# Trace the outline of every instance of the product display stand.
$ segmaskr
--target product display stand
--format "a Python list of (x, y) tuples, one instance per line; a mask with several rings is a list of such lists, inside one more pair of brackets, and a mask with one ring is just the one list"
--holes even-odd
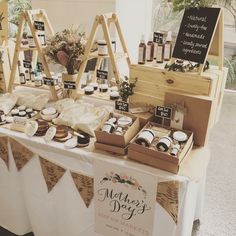
[[(43, 47), (41, 44), (37, 34), (37, 30), (35, 29), (34, 22), (35, 20), (44, 22), (45, 28), (50, 36), (54, 35), (54, 32), (45, 11), (41, 9), (37, 9), (39, 10), (27, 10), (22, 13), (20, 20), (17, 37), (16, 39), (16, 43), (13, 61), (12, 65), (12, 69), (10, 79), (9, 88), (9, 92), (12, 92), (14, 85), (20, 52), (22, 51), (33, 50), (33, 57), (32, 64), (36, 64), (37, 58), (38, 56), (42, 65), (47, 79), (51, 79), (51, 74), (45, 56), (43, 52)], [(26, 47), (21, 44), (23, 36), (24, 28), (26, 24), (29, 26), (29, 29), (31, 33), (36, 46), (35, 48)], [(51, 85), (50, 88), (51, 93), (53, 100), (57, 100), (58, 98), (55, 86)], [(33, 88), (32, 86), (24, 85)]]
[[(206, 56), (203, 64), (200, 64), (199, 71), (198, 69), (198, 74), (200, 75), (203, 73), (205, 64), (208, 58), (213, 59), (217, 62), (218, 65), (220, 70), (222, 70), (224, 65), (224, 19), (223, 10), (221, 9), (216, 23), (215, 27)], [(177, 58), (172, 57), (170, 62), (172, 65)]]
[[(128, 65), (130, 67), (131, 63), (130, 59), (124, 39), (121, 29), (119, 21), (117, 16), (114, 12), (109, 14), (97, 15), (96, 17), (88, 40), (80, 69), (77, 80), (77, 90), (81, 90), (80, 89), (79, 87), (81, 78), (85, 70), (87, 64), (89, 60), (93, 58), (97, 58), (97, 61), (94, 73), (93, 82), (97, 81), (96, 80), (96, 73), (97, 69), (99, 69), (104, 58), (110, 58), (112, 67), (113, 69), (114, 76), (117, 82), (120, 80), (120, 75), (117, 64), (117, 60), (121, 58), (125, 57)], [(99, 26), (101, 26), (108, 49), (108, 55), (104, 56), (101, 56), (96, 52), (91, 53), (91, 51), (94, 41), (97, 30)], [(114, 53), (112, 47), (112, 43), (110, 34), (109, 30), (110, 30), (110, 24), (114, 24), (120, 40), (123, 51), (123, 53)]]
[(10, 65), (6, 43), (4, 42), (0, 48), (0, 93), (5, 93), (7, 91), (8, 87), (8, 80), (10, 76)]

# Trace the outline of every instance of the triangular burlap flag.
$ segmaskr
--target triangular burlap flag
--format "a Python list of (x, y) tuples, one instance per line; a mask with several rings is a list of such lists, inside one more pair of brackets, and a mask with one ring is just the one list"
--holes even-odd
[(0, 157), (5, 163), (9, 171), (9, 163), (8, 148), (8, 138), (6, 137), (0, 137)]
[(33, 158), (34, 154), (34, 153), (29, 150), (24, 146), (18, 142), (13, 139), (10, 139), (11, 148), (14, 160), (15, 160), (16, 166), (18, 171), (20, 171), (28, 162), (29, 161)]
[(48, 191), (49, 193), (63, 176), (66, 171), (67, 170), (49, 161), (44, 159), (41, 157), (39, 157), (42, 170), (45, 181), (47, 186)]
[(177, 181), (168, 181), (166, 182), (162, 182), (158, 183), (157, 188), (157, 193), (156, 200), (168, 213), (172, 218), (177, 225), (178, 217), (178, 204), (179, 186), (179, 182)]
[(78, 190), (80, 194), (80, 195), (84, 202), (87, 208), (89, 207), (94, 195), (93, 178), (80, 174), (72, 172), (71, 171), (71, 175)]

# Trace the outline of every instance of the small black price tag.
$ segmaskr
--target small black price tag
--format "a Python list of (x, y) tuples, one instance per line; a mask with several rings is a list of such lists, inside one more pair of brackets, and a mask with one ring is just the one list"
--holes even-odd
[(171, 119), (172, 113), (172, 109), (168, 107), (157, 106), (156, 108), (155, 115), (155, 116), (160, 117), (167, 119)]
[(44, 31), (45, 29), (45, 27), (44, 22), (40, 21), (34, 21), (34, 26), (36, 30), (39, 30)]
[(53, 79), (44, 77), (43, 79), (44, 83), (44, 85), (53, 86), (54, 86), (54, 82)]
[(103, 79), (107, 80), (108, 78), (108, 71), (101, 70), (97, 70), (97, 79)]
[(31, 61), (23, 60), (23, 64), (24, 68), (31, 69), (32, 68)]
[(163, 34), (158, 32), (154, 32), (153, 38), (153, 42), (160, 44), (163, 44), (163, 39), (164, 35)]
[(129, 103), (121, 101), (116, 101), (115, 104), (115, 109), (123, 112), (129, 112)]
[(74, 81), (64, 81), (64, 89), (72, 90), (76, 90), (76, 82)]

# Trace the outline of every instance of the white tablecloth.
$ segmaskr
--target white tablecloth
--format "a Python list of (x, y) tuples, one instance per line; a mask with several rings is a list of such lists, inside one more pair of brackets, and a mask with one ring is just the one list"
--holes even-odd
[[(31, 231), (37, 236), (97, 236), (93, 229), (94, 223), (94, 203), (87, 209), (78, 192), (68, 171), (49, 194), (48, 193), (38, 157), (31, 159), (25, 167), (19, 172), (17, 172), (13, 157), (10, 151), (10, 171), (8, 171), (4, 162), (0, 159), (0, 226), (5, 228), (16, 234), (21, 235)], [(159, 204), (156, 204), (154, 231), (153, 236), (190, 236), (192, 231), (192, 227), (194, 219), (200, 219), (202, 207), (204, 199), (204, 188), (207, 164), (211, 153), (207, 147), (199, 149), (193, 151), (190, 159), (184, 163), (179, 175), (176, 175), (137, 163), (116, 158), (100, 153), (94, 153), (91, 148), (77, 149), (67, 151), (63, 149), (63, 144), (53, 142), (49, 145), (45, 144), (41, 138), (35, 137), (29, 139), (23, 134), (7, 130), (0, 128), (0, 135), (13, 137), (34, 152), (54, 163), (74, 172), (81, 172), (93, 176), (93, 161), (97, 156), (114, 161), (118, 164), (127, 166), (144, 171), (151, 172), (160, 178), (166, 180), (177, 180), (181, 182), (183, 198), (181, 209), (179, 213), (179, 221), (176, 227), (171, 218)]]

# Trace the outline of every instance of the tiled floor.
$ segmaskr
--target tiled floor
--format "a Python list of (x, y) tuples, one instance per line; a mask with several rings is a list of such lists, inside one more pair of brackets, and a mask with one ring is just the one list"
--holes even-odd
[(224, 97), (224, 101), (219, 122), (211, 133), (210, 143), (211, 149), (211, 160), (209, 164), (206, 187), (205, 208), (203, 217), (200, 224), (196, 224), (193, 232), (193, 236), (232, 236), (236, 235), (236, 206), (235, 202), (236, 198), (236, 93), (226, 93)]
[[(205, 208), (203, 217), (200, 223), (196, 223), (193, 232), (192, 236), (232, 236), (236, 235), (236, 206), (235, 202), (236, 198), (236, 94), (225, 93), (222, 110), (219, 122), (211, 133), (210, 144), (212, 153), (208, 171), (206, 189)], [(16, 236), (8, 232), (0, 228), (0, 236)], [(29, 234), (26, 236), (33, 236), (33, 234)]]

